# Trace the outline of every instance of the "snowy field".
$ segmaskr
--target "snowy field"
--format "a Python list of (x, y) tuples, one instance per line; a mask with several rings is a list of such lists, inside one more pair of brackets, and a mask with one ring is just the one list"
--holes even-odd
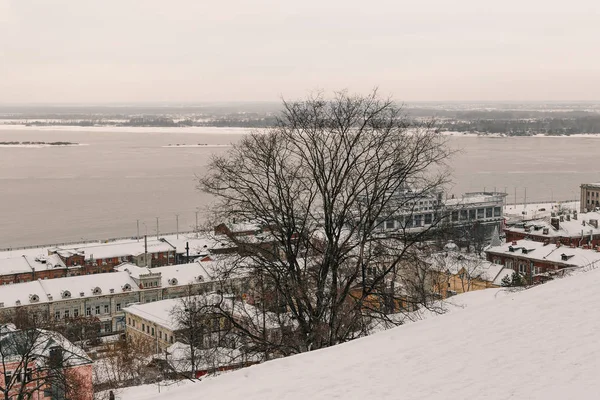
[[(161, 399), (186, 400), (192, 398), (206, 398), (255, 400), (276, 399), (296, 400), (315, 399), (494, 399), (595, 399), (600, 388), (597, 372), (600, 367), (600, 344), (597, 340), (597, 333), (600, 329), (600, 317), (596, 304), (600, 297), (600, 270), (594, 270), (520, 292), (498, 295), (498, 289), (469, 293), (469, 301), (479, 304), (456, 309), (445, 315), (406, 325), (335, 347), (278, 360), (247, 368), (198, 383), (169, 388), (168, 392), (159, 393), (156, 386), (132, 388), (118, 395), (122, 399)], [(484, 296), (484, 301), (478, 302), (478, 296)]]
[(558, 211), (559, 209), (566, 210), (574, 210), (579, 211), (579, 201), (571, 201), (563, 202), (557, 201), (550, 203), (534, 203), (511, 205), (506, 205), (504, 208), (504, 212), (505, 216), (514, 218), (518, 217), (519, 218), (531, 219), (549, 217), (553, 211)]

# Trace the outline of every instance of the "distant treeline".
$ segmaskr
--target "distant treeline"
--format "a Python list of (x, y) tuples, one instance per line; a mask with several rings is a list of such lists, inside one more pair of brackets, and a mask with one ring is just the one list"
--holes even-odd
[[(409, 109), (410, 116), (420, 121), (436, 118), (437, 124), (441, 130), (484, 134), (502, 134), (510, 136), (523, 136), (539, 134), (552, 135), (564, 135), (600, 133), (600, 113), (581, 110), (566, 111), (526, 110), (453, 110)], [(264, 128), (274, 126), (277, 121), (276, 113), (266, 112), (236, 112), (223, 115), (202, 115), (184, 116), (178, 117), (153, 115), (129, 117), (123, 118), (124, 122), (106, 120), (93, 118), (89, 119), (62, 119), (46, 121), (23, 121), (26, 125), (41, 126), (114, 126), (137, 127), (220, 127)]]
[(69, 145), (76, 145), (79, 143), (65, 142), (60, 141), (56, 142), (37, 142), (27, 141), (21, 142), (13, 141), (9, 141), (7, 142), (0, 142), (0, 145), (50, 145), (54, 146)]
[(539, 134), (556, 135), (589, 134), (600, 133), (600, 115), (571, 118), (552, 118), (530, 119), (480, 119), (469, 121), (461, 120), (447, 120), (440, 123), (440, 129), (449, 131), (503, 134), (513, 136), (523, 136)]

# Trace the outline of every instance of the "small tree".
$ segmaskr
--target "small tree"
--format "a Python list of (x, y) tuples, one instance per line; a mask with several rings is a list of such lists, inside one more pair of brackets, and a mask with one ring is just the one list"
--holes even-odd
[(501, 285), (504, 287), (511, 287), (509, 288), (521, 287), (526, 286), (527, 283), (525, 278), (520, 274), (518, 272), (514, 271), (511, 276), (505, 276), (501, 281)]

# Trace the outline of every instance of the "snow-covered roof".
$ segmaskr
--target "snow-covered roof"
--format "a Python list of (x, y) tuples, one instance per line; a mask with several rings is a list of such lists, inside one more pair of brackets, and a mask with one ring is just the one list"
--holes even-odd
[[(13, 307), (21, 305), (28, 305), (38, 303), (44, 303), (68, 300), (75, 298), (85, 298), (94, 297), (102, 295), (123, 293), (125, 291), (138, 291), (140, 290), (127, 272), (115, 272), (102, 274), (86, 275), (42, 280), (6, 285), (0, 285), (0, 300), (4, 305), (4, 307)], [(80, 293), (84, 293), (82, 297)]]
[[(394, 400), (399, 398), (437, 400), (453, 398), (466, 399), (594, 399), (600, 390), (598, 374), (600, 342), (596, 339), (600, 321), (595, 317), (600, 296), (600, 268), (583, 274), (543, 284), (531, 289), (495, 297), (478, 307), (459, 308), (448, 314), (401, 326), (341, 345), (286, 358), (273, 360), (196, 383), (174, 388), (167, 393), (170, 400), (185, 400), (198, 397), (226, 400), (256, 400), (284, 398), (288, 400), (362, 399)], [(127, 399), (162, 400), (166, 394), (147, 390), (141, 398), (128, 393)], [(488, 289), (468, 294), (474, 296), (487, 295)]]
[[(95, 259), (100, 259), (129, 256), (137, 256), (145, 253), (145, 245), (143, 240), (138, 241), (134, 241), (121, 243), (115, 243), (111, 242), (92, 246), (86, 246), (74, 249), (59, 249), (57, 251), (83, 253), (86, 260)], [(148, 253), (156, 253), (161, 252), (174, 251), (175, 247), (165, 240), (155, 240), (147, 240)]]
[[(173, 331), (180, 329), (173, 311), (184, 304), (182, 298), (173, 298), (142, 304), (133, 304), (123, 309), (126, 312), (162, 326)], [(218, 304), (220, 308), (236, 317), (243, 318), (248, 321), (252, 321), (257, 326), (262, 326), (262, 317), (263, 313), (255, 307), (243, 301), (235, 300), (233, 296), (229, 295), (212, 294), (194, 296), (191, 298), (185, 298), (185, 301), (193, 301), (194, 298), (201, 304), (206, 305), (207, 310), (214, 305)], [(277, 327), (276, 317), (267, 311), (266, 326), (269, 328)]]
[(89, 275), (85, 275), (53, 279), (43, 280), (39, 281), (43, 287), (47, 296), (51, 296), (53, 300), (73, 298), (92, 297), (140, 290), (127, 272), (113, 272), (108, 273)]
[(17, 343), (27, 343), (27, 351), (31, 353), (30, 356), (35, 356), (41, 364), (43, 360), (48, 360), (52, 348), (58, 346), (63, 349), (63, 361), (66, 365), (73, 366), (93, 363), (92, 361), (82, 349), (74, 345), (63, 336), (56, 332), (40, 329), (36, 329), (34, 333), (30, 331), (26, 333), (24, 331), (15, 329), (3, 330), (0, 334), (0, 339), (2, 351), (3, 361), (8, 362), (13, 359), (19, 362), (22, 360), (22, 353), (18, 349)]
[(174, 246), (178, 254), (186, 254), (186, 243), (189, 247), (189, 256), (198, 256), (206, 254), (215, 247), (221, 247), (222, 238), (220, 241), (211, 235), (203, 234), (199, 237), (185, 237), (181, 234), (179, 239), (175, 238), (169, 238), (168, 242)]
[(44, 303), (49, 302), (45, 291), (39, 280), (34, 281), (0, 286), (0, 303), (2, 303), (4, 307), (14, 307), (22, 305), (27, 305), (37, 303)]
[(520, 240), (515, 244), (509, 243), (505, 243), (500, 246), (487, 248), (486, 252), (492, 254), (497, 254), (507, 256), (513, 256), (533, 260), (538, 260), (564, 266), (582, 267), (594, 264), (595, 266), (600, 260), (600, 252), (592, 249), (574, 248), (567, 246), (562, 246), (558, 247), (554, 244), (550, 244), (546, 245), (542, 242), (538, 242), (529, 240)]
[(131, 277), (137, 280), (144, 275), (151, 274), (161, 274), (161, 284), (163, 287), (180, 285), (187, 285), (191, 283), (208, 282), (226, 279), (242, 278), (247, 276), (248, 270), (243, 268), (247, 265), (244, 264), (245, 260), (231, 259), (227, 257), (224, 257), (209, 261), (197, 261), (190, 263), (151, 268), (138, 266), (130, 263), (124, 263), (114, 268), (118, 271), (130, 273)]
[(451, 207), (455, 207), (465, 205), (473, 206), (474, 205), (480, 205), (481, 207), (492, 206), (501, 206), (504, 201), (505, 194), (501, 193), (485, 193), (466, 193), (459, 197), (444, 200), (443, 202), (445, 206)]
[(24, 255), (19, 257), (7, 258), (0, 258), (0, 275), (9, 275), (25, 273), (31, 273), (35, 271), (41, 271), (51, 269), (66, 268), (65, 264), (58, 255), (55, 254), (51, 255), (39, 255), (34, 257), (29, 255)]
[(182, 299), (166, 299), (164, 300), (142, 304), (132, 304), (123, 309), (127, 313), (132, 314), (166, 328), (172, 331), (175, 331), (179, 329), (179, 325), (174, 314), (173, 310), (182, 305)]
[[(598, 229), (590, 224), (590, 220), (595, 220), (600, 223), (600, 212), (579, 213), (576, 220), (570, 214), (568, 221), (566, 215), (561, 216), (564, 220), (560, 221), (560, 216), (555, 218), (559, 218), (559, 228), (557, 231), (551, 224), (550, 218), (539, 219), (518, 223), (505, 229), (508, 231), (517, 232), (525, 234), (531, 234), (550, 237), (585, 237), (591, 234), (595, 235), (600, 234), (600, 224)], [(544, 229), (548, 229), (548, 234), (544, 234)]]
[[(447, 251), (449, 252), (439, 253), (433, 256), (431, 265), (438, 270), (455, 275), (464, 272), (469, 275), (472, 279), (478, 279), (495, 284), (499, 275), (505, 276), (508, 272), (501, 274), (506, 268), (501, 265), (492, 263), (486, 260), (481, 259), (475, 256), (454, 251)], [(512, 269), (509, 273), (512, 274)]]

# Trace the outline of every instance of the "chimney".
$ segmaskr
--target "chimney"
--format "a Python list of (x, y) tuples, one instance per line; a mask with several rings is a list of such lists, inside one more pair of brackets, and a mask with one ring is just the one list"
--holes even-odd
[(147, 260), (148, 256), (147, 235), (145, 235), (144, 238), (144, 262), (146, 267), (148, 267), (148, 263)]
[(560, 228), (560, 220), (558, 218), (554, 217), (552, 218), (551, 219), (551, 224), (554, 229), (559, 230)]
[(598, 220), (596, 219), (590, 219), (589, 222), (590, 225), (597, 229), (598, 227)]
[(543, 227), (543, 233), (544, 235), (548, 235), (549, 233), (549, 228), (545, 227), (544, 229)]
[(564, 222), (564, 216), (562, 215), (559, 216), (560, 222)]
[(570, 214), (567, 214), (566, 217), (566, 221), (570, 221), (571, 219), (571, 218)]
[(573, 219), (576, 220), (578, 219), (578, 216), (577, 211), (574, 211), (573, 214)]

